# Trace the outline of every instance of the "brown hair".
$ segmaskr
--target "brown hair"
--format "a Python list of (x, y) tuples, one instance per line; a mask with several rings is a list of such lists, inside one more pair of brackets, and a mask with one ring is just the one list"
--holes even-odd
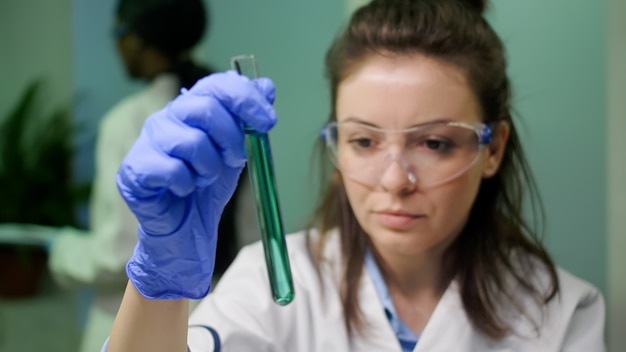
[[(511, 88), (506, 72), (506, 61), (502, 42), (483, 16), (486, 1), (436, 0), (375, 0), (354, 13), (346, 30), (334, 42), (326, 55), (326, 68), (331, 90), (331, 113), (328, 121), (336, 120), (335, 111), (338, 85), (371, 55), (395, 56), (421, 54), (449, 63), (462, 70), (478, 100), (484, 123), (506, 121), (510, 127), (510, 135), (499, 170), (495, 176), (483, 180), (466, 224), (456, 240), (446, 251), (445, 260), (458, 282), (465, 311), (475, 326), (488, 336), (497, 339), (513, 332), (504, 315), (503, 307), (511, 307), (529, 318), (527, 311), (515, 297), (514, 290), (521, 290), (530, 295), (539, 307), (551, 300), (560, 291), (555, 266), (540, 241), (539, 229), (543, 223), (543, 209), (511, 116)], [(358, 223), (348, 201), (340, 176), (333, 170), (315, 214), (314, 223), (321, 235), (320, 241), (311, 249), (314, 259), (319, 260), (330, 229), (337, 228), (340, 234), (344, 268), (340, 292), (343, 305), (346, 327), (350, 333), (361, 332), (363, 325), (357, 297), (365, 253), (369, 239)], [(523, 201), (525, 190), (529, 194), (535, 222), (530, 225), (522, 216)], [(546, 272), (549, 279), (549, 288), (540, 286), (530, 273), (538, 269)], [(531, 319), (537, 329), (539, 322)], [(329, 163), (324, 162), (326, 171)]]

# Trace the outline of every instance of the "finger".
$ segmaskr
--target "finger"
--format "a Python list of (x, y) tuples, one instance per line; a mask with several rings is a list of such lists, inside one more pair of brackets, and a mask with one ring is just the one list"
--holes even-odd
[[(222, 168), (223, 159), (218, 149), (203, 130), (188, 125), (175, 117), (164, 112), (146, 121), (145, 128), (153, 144), (159, 149), (169, 156), (183, 160), (193, 171), (196, 177), (196, 184), (199, 186), (204, 186), (212, 184), (218, 178)], [(243, 155), (242, 160), (239, 164), (243, 167), (245, 159), (245, 155)]]
[(178, 228), (180, 223), (185, 217), (186, 206), (175, 206), (182, 199), (172, 193), (173, 192), (164, 191), (150, 197), (139, 197), (136, 188), (133, 188), (134, 183), (129, 180), (130, 173), (124, 172), (118, 172), (116, 179), (119, 191), (125, 201), (134, 214), (141, 220), (141, 225), (148, 234), (170, 234), (174, 229)]
[[(205, 138), (210, 138), (214, 145), (213, 148), (217, 147), (222, 160), (228, 166), (237, 168), (245, 166), (246, 156), (244, 142), (244, 133), (240, 122), (214, 98), (210, 96), (185, 95), (178, 98), (168, 106), (170, 116), (181, 121), (183, 124), (194, 127), (199, 131), (205, 132)], [(203, 145), (198, 147), (197, 153), (204, 153), (207, 146)]]
[[(214, 74), (205, 78), (200, 81), (185, 94), (202, 95), (207, 95), (215, 97), (224, 107), (227, 110), (239, 119), (245, 124), (260, 132), (264, 133), (270, 130), (275, 124), (277, 119), (276, 114), (270, 102), (261, 91), (259, 87), (247, 78), (238, 74), (234, 71), (226, 71), (228, 72)], [(269, 79), (264, 79), (262, 83), (265, 90), (268, 90), (271, 84)]]
[(121, 180), (129, 191), (133, 193), (137, 198), (149, 198), (170, 191), (176, 195), (182, 197), (191, 193), (196, 188), (194, 174), (183, 160), (170, 156), (158, 148), (151, 140), (145, 128), (125, 158), (118, 172)]

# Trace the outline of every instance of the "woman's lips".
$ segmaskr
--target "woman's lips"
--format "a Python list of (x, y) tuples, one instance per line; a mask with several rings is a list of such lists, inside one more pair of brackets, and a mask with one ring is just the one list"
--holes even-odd
[(405, 212), (387, 211), (381, 211), (379, 212), (375, 212), (375, 216), (380, 224), (384, 227), (396, 230), (403, 230), (409, 228), (422, 219), (426, 217), (421, 214), (413, 214)]

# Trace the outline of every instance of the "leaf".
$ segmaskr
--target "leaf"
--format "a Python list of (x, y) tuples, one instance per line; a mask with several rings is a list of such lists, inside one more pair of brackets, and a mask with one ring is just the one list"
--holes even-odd
[(9, 113), (0, 120), (0, 222), (29, 223), (52, 226), (76, 226), (76, 220), (74, 215), (77, 204), (87, 199), (90, 185), (74, 185), (72, 175), (72, 166), (74, 153), (73, 144), (74, 129), (71, 110), (68, 106), (62, 106), (47, 112), (43, 107), (42, 99), (44, 79), (37, 79), (30, 83)]

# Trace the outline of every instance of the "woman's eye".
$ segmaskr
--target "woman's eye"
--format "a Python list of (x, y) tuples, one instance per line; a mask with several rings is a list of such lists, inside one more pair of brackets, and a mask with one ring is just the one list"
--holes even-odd
[(374, 144), (373, 140), (368, 138), (354, 138), (349, 141), (349, 143), (354, 145), (355, 146), (363, 149), (372, 147)]
[(450, 148), (450, 144), (445, 141), (441, 140), (433, 139), (429, 139), (425, 141), (424, 142), (424, 146), (428, 149), (434, 151), (440, 152), (444, 152)]

